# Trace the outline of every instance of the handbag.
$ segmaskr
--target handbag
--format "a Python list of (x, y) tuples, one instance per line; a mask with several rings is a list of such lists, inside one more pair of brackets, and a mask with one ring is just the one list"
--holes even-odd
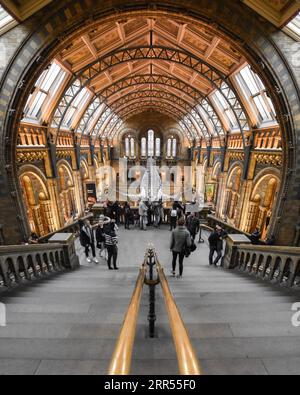
[(192, 242), (190, 249), (190, 252), (195, 252), (197, 249), (197, 247), (193, 239)]
[(186, 242), (185, 243), (183, 247), (183, 251), (186, 258), (188, 258), (191, 254), (191, 250), (189, 246), (188, 246)]

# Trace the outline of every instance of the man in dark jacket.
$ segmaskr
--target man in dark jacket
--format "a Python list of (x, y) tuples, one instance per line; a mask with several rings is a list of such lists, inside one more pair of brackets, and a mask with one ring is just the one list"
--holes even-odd
[[(222, 257), (223, 243), (223, 239), (227, 237), (227, 233), (219, 226), (217, 224), (215, 232), (214, 230), (209, 237), (209, 244), (210, 248), (209, 263), (211, 265), (217, 266), (218, 263)], [(217, 256), (215, 260), (213, 261), (214, 254), (216, 251), (217, 255)]]
[(117, 201), (113, 204), (112, 208), (114, 217), (115, 217), (116, 223), (118, 227), (120, 224), (121, 208), (121, 207), (118, 201)]
[(178, 227), (172, 232), (170, 248), (172, 252), (173, 256), (172, 267), (172, 273), (174, 277), (176, 273), (177, 256), (179, 258), (179, 273), (178, 278), (182, 278), (183, 270), (183, 263), (186, 251), (186, 248), (191, 248), (191, 239), (189, 231), (185, 228), (185, 222), (184, 218), (180, 218), (178, 222)]
[(187, 228), (189, 231), (193, 240), (195, 240), (196, 236), (199, 231), (200, 226), (200, 222), (196, 215), (196, 213), (192, 213), (187, 219)]
[(80, 231), (80, 241), (81, 245), (85, 248), (85, 253), (87, 260), (88, 263), (91, 263), (92, 261), (89, 257), (89, 251), (91, 247), (92, 252), (93, 260), (96, 264), (100, 262), (96, 259), (95, 242), (94, 232), (89, 221), (88, 220), (82, 221), (83, 220), (79, 221)]
[(260, 243), (261, 233), (259, 229), (257, 227), (254, 232), (251, 234), (250, 239), (253, 245), (259, 245)]

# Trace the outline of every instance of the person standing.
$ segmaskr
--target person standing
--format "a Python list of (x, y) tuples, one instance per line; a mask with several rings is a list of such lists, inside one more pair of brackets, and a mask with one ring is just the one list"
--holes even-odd
[(260, 228), (256, 228), (254, 232), (251, 234), (250, 239), (252, 244), (254, 245), (258, 245), (260, 244), (261, 234), (261, 233), (259, 229)]
[(147, 204), (148, 211), (147, 212), (147, 225), (148, 227), (152, 225), (152, 221), (153, 207), (151, 202), (149, 201)]
[(125, 229), (130, 230), (130, 222), (132, 214), (131, 212), (131, 208), (128, 202), (126, 202), (124, 206), (124, 215)]
[[(223, 244), (223, 240), (227, 237), (227, 233), (218, 225), (217, 224), (215, 231), (213, 231), (209, 237), (209, 244), (210, 250), (209, 259), (209, 263), (212, 267), (213, 264), (216, 268), (218, 263), (222, 257)], [(217, 256), (215, 260), (213, 260), (215, 252), (217, 253)]]
[[(108, 252), (108, 258), (107, 262), (109, 271), (110, 270), (120, 270), (117, 266), (118, 249), (117, 245), (118, 243), (118, 239), (115, 230), (115, 225), (112, 221), (110, 224), (108, 224), (105, 230), (105, 245)], [(111, 266), (111, 261), (113, 258), (113, 269)]]
[(189, 231), (185, 228), (185, 218), (180, 218), (178, 222), (178, 226), (172, 233), (170, 247), (173, 256), (172, 265), (172, 275), (175, 276), (176, 272), (177, 259), (179, 256), (179, 274), (176, 278), (182, 278), (183, 272), (183, 263), (186, 252), (186, 249), (191, 247), (191, 239)]
[(113, 204), (112, 208), (113, 210), (113, 214), (116, 221), (117, 226), (121, 225), (120, 224), (121, 209), (120, 205), (118, 201), (117, 201)]
[(155, 228), (159, 228), (161, 220), (161, 209), (159, 201), (158, 203), (157, 201), (154, 205), (154, 226)]
[(177, 206), (174, 202), (171, 212), (170, 210), (170, 231), (173, 231), (171, 230), (176, 229), (177, 219)]
[(193, 240), (194, 242), (197, 234), (198, 234), (200, 227), (200, 222), (196, 215), (196, 213), (192, 213), (187, 219), (187, 228), (189, 231)]
[(98, 264), (99, 262), (96, 258), (95, 241), (94, 232), (89, 221), (87, 220), (83, 221), (81, 220), (79, 221), (80, 231), (80, 241), (81, 245), (85, 248), (85, 253), (87, 260), (88, 263), (91, 263), (92, 261), (89, 257), (89, 252), (91, 247), (91, 249), (94, 263)]
[(102, 253), (104, 250), (104, 259), (106, 259), (105, 254), (105, 249), (106, 251), (105, 244), (105, 236), (104, 221), (101, 219), (100, 219), (98, 227), (96, 229), (96, 237), (97, 247), (100, 251), (100, 257), (102, 257)]
[(147, 227), (147, 213), (148, 209), (145, 203), (141, 199), (139, 206), (140, 225), (141, 230), (147, 230), (146, 225)]

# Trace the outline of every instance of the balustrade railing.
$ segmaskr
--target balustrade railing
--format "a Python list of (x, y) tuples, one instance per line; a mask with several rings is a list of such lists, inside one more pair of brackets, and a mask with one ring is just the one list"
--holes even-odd
[(31, 245), (9, 246), (0, 246), (0, 286), (10, 287), (11, 286), (22, 283), (23, 280), (31, 280), (35, 278), (39, 278), (48, 273), (66, 270), (64, 249), (61, 244), (50, 244), (46, 245)]
[(245, 245), (239, 245), (227, 250), (229, 253), (233, 254), (231, 262), (231, 268), (236, 269), (275, 283), (289, 287), (300, 286), (300, 248), (292, 247)]

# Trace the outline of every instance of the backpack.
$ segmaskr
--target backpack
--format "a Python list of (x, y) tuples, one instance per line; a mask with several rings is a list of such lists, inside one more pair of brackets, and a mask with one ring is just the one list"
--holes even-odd
[(171, 217), (177, 217), (177, 210), (172, 210), (171, 213)]

